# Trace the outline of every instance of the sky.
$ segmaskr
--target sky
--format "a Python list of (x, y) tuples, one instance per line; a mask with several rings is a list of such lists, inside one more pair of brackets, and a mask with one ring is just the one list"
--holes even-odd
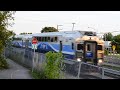
[(120, 11), (16, 11), (15, 15), (12, 15), (15, 17), (14, 24), (12, 27), (8, 27), (8, 29), (12, 30), (17, 34), (24, 32), (40, 33), (39, 32), (43, 29), (41, 28), (48, 27), (53, 27), (57, 28), (57, 25), (63, 25), (58, 27), (59, 31), (72, 31), (73, 25), (72, 23), (76, 23), (74, 25), (74, 30), (79, 30), (94, 31), (98, 33), (101, 33), (112, 32), (112, 34), (120, 34), (120, 32), (113, 32), (116, 31), (120, 31)]

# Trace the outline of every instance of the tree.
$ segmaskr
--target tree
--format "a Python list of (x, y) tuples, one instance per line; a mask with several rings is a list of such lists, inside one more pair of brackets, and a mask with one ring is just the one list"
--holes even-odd
[(110, 32), (108, 33), (103, 35), (104, 42), (105, 41), (112, 41), (113, 37), (113, 36)]
[(119, 54), (120, 52), (120, 34), (118, 35), (113, 37), (112, 45), (115, 45), (116, 46), (116, 50)]
[(9, 23), (9, 20), (14, 20), (14, 17), (11, 16), (16, 12), (8, 11), (0, 11), (0, 39), (1, 37), (0, 42), (0, 53), (1, 55), (3, 48), (4, 50), (4, 46), (8, 43), (7, 42), (13, 34), (13, 31), (11, 31), (7, 30), (8, 25), (9, 26), (12, 26), (13, 23)]
[(58, 30), (56, 28), (52, 27), (44, 27), (41, 31), (41, 33), (48, 32), (58, 32)]
[(11, 36), (14, 35), (13, 31), (9, 31), (7, 28), (8, 26), (12, 26), (13, 24), (14, 23), (9, 23), (9, 20), (14, 20), (14, 17), (12, 15), (16, 12), (10, 11), (0, 11), (0, 67), (6, 66), (5, 65), (4, 61), (5, 63), (5, 61), (2, 56), (3, 51), (5, 46), (6, 46), (8, 41), (9, 41)]

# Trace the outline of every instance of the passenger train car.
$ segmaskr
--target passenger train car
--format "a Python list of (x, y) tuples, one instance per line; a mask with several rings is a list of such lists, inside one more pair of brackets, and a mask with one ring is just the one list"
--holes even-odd
[(13, 43), (14, 46), (17, 46), (23, 48), (27, 48), (31, 49), (32, 47), (32, 39), (35, 38), (38, 40), (37, 46), (37, 50), (36, 51), (41, 53), (45, 53), (49, 51), (57, 52), (61, 51), (66, 59), (69, 60), (81, 60), (87, 62), (89, 61), (95, 64), (100, 63), (103, 61), (104, 53), (104, 41), (97, 37), (95, 32), (89, 31), (64, 31), (60, 32), (53, 32), (43, 33), (39, 33), (28, 35), (19, 35), (14, 38), (18, 38), (18, 40), (14, 40)]

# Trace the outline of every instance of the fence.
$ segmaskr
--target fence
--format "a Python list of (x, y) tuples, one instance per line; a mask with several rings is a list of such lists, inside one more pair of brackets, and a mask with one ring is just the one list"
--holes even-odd
[[(71, 75), (68, 76), (73, 76), (68, 78), (71, 79), (74, 75), (74, 78), (79, 79), (99, 79), (103, 78), (102, 75), (102, 68), (97, 66), (82, 62), (72, 61), (71, 61), (70, 60), (68, 64), (67, 62), (69, 61), (66, 61), (65, 62), (65, 66), (67, 67), (64, 68), (64, 72)], [(73, 63), (70, 64), (70, 61), (71, 62)]]
[[(120, 72), (118, 71), (113, 70), (97, 66), (82, 62), (80, 62), (72, 60), (64, 60), (64, 67), (62, 71), (64, 72), (64, 75), (65, 79), (107, 79), (120, 78)], [(13, 47), (9, 48), (6, 48), (5, 51), (5, 56), (24, 65), (28, 67), (33, 68), (39, 70), (41, 69), (43, 64), (45, 60), (45, 54), (40, 53), (36, 52), (35, 55), (35, 57), (33, 57), (33, 53), (34, 53), (32, 50), (28, 49), (18, 48)]]
[(73, 61), (71, 59), (71, 62), (70, 60), (68, 64), (68, 61), (65, 61), (65, 66), (67, 67), (64, 68), (64, 72), (71, 75), (68, 76), (72, 76), (68, 78), (70, 79), (74, 79), (72, 78), (76, 79), (74, 78), (79, 79), (119, 79), (120, 77), (120, 71), (115, 70), (102, 67), (93, 65), (88, 63)]

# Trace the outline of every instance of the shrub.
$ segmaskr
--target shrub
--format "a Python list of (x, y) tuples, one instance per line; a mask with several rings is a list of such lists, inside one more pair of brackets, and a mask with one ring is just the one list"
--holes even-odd
[(104, 53), (106, 55), (108, 55), (109, 51), (108, 53), (108, 50), (105, 50)]
[(0, 69), (7, 69), (8, 68), (8, 64), (5, 59), (1, 56), (0, 57)]
[(32, 74), (33, 78), (38, 79), (46, 79), (45, 75), (43, 71), (39, 71), (35, 69), (34, 68), (33, 72), (31, 71), (30, 73)]
[(63, 60), (63, 56), (61, 52), (59, 53), (52, 52), (48, 52), (47, 54), (46, 52), (46, 60), (44, 65), (44, 69), (42, 70), (44, 70), (44, 74), (47, 79), (58, 79), (62, 77), (61, 68), (62, 70)]

